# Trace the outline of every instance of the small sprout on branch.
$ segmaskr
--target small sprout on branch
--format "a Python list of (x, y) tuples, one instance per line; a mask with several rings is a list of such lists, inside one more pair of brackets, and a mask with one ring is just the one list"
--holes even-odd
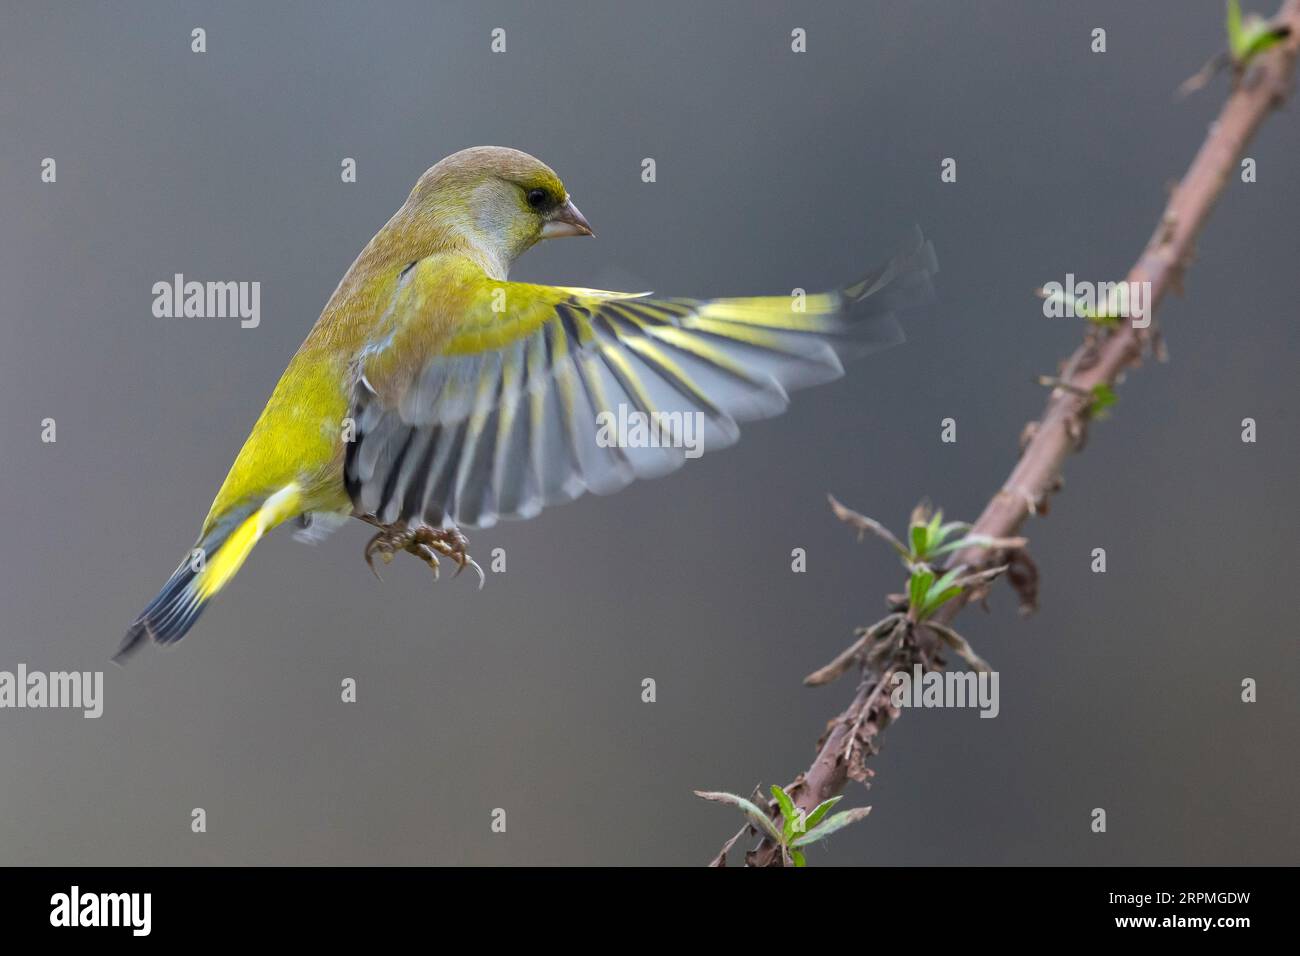
[(1089, 417), (1100, 420), (1107, 417), (1109, 408), (1116, 404), (1118, 397), (1112, 388), (1107, 383), (1101, 382), (1093, 386), (1090, 395), (1090, 402), (1088, 410)]
[(1062, 390), (1087, 401), (1086, 413), (1088, 417), (1099, 420), (1108, 418), (1108, 410), (1118, 402), (1118, 395), (1108, 383), (1099, 382), (1089, 390), (1059, 378), (1048, 376), (1039, 376), (1038, 383), (1045, 387)]
[(1201, 88), (1220, 71), (1231, 68), (1234, 88), (1240, 81), (1250, 63), (1259, 55), (1289, 37), (1291, 32), (1289, 25), (1284, 23), (1275, 24), (1254, 13), (1242, 15), (1239, 0), (1228, 0), (1226, 11), (1227, 50), (1211, 58), (1199, 72), (1180, 85), (1180, 93), (1186, 95)]
[(785, 866), (806, 867), (804, 848), (823, 839), (868, 815), (872, 808), (868, 807), (839, 812), (828, 817), (828, 813), (843, 797), (837, 796), (824, 801), (806, 815), (798, 809), (784, 788), (773, 784), (771, 791), (781, 815), (780, 826), (770, 816), (751, 801), (731, 793), (695, 791), (696, 795), (704, 799), (737, 807), (746, 815), (752, 827), (779, 848)]
[(964, 522), (944, 522), (942, 510), (934, 511), (924, 502), (914, 509), (909, 523), (908, 544), (904, 544), (883, 525), (842, 505), (832, 496), (828, 496), (835, 516), (864, 534), (868, 531), (891, 545), (908, 571), (905, 594), (898, 596), (892, 613), (869, 627), (856, 630), (857, 640), (832, 661), (804, 678), (805, 685), (820, 686), (838, 678), (855, 665), (878, 670), (899, 664), (910, 667), (917, 655), (928, 664), (942, 664), (925, 645), (937, 649), (934, 641), (918, 642), (918, 636), (928, 631), (977, 670), (989, 670), (988, 666), (971, 648), (968, 642), (952, 628), (933, 619), (938, 610), (963, 594), (967, 600), (980, 597), (986, 585), (1008, 569), (1008, 564), (973, 572), (963, 563), (938, 573), (931, 565), (936, 559), (968, 549), (981, 548), (1021, 553), (1028, 542), (1023, 537), (999, 538), (971, 532), (972, 526)]
[(1116, 328), (1121, 320), (1121, 316), (1099, 311), (1078, 298), (1060, 289), (1050, 292), (1041, 287), (1034, 291), (1038, 297), (1059, 307), (1061, 315), (1080, 317), (1097, 326), (1104, 328)]
[(917, 647), (916, 635), (919, 629), (928, 629), (978, 672), (991, 669), (962, 636), (952, 628), (933, 619), (935, 612), (946, 603), (969, 589), (977, 589), (1006, 571), (1008, 564), (965, 575), (965, 566), (958, 566), (936, 579), (934, 572), (925, 565), (917, 565), (908, 580), (907, 609), (889, 615), (867, 628), (860, 628), (856, 633), (858, 640), (828, 664), (803, 678), (806, 686), (819, 686), (835, 680), (856, 663), (879, 670), (893, 663), (914, 659)]
[[(900, 557), (904, 566), (910, 570), (917, 565), (932, 562), (936, 559), (969, 547), (1008, 549), (1022, 548), (1027, 543), (1024, 538), (995, 538), (982, 534), (970, 534), (971, 524), (964, 522), (944, 522), (942, 509), (931, 514), (928, 504), (922, 503), (912, 512), (908, 537), (910, 547), (902, 542), (879, 522), (849, 509), (832, 496), (828, 495), (830, 506), (836, 517), (858, 530), (860, 539), (868, 531), (890, 544)], [(962, 536), (950, 541), (959, 531)]]
[(1255, 13), (1243, 17), (1238, 0), (1228, 0), (1226, 25), (1228, 38), (1229, 52), (1237, 71), (1243, 70), (1255, 56), (1276, 45), (1290, 34), (1289, 26), (1275, 25)]
[(937, 580), (934, 572), (924, 565), (913, 568), (908, 587), (909, 608), (912, 619), (916, 622), (924, 622), (936, 612), (938, 608), (962, 592), (962, 587), (954, 584), (966, 566), (960, 565), (948, 571)]

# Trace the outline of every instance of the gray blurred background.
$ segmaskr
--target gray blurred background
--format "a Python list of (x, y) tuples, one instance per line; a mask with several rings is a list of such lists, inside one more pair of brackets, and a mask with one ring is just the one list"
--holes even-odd
[[(972, 520), (1013, 463), (1019, 431), (1045, 399), (1035, 383), (1079, 338), (1073, 321), (1045, 319), (1031, 290), (1052, 279), (1121, 277), (1223, 100), (1227, 81), (1184, 101), (1173, 90), (1222, 45), (1222, 3), (443, 3), (4, 4), (0, 32), (0, 474), (3, 485), (0, 669), (107, 669), (105, 713), (0, 710), (0, 862), (24, 864), (700, 864), (711, 857), (739, 819), (690, 792), (784, 782), (809, 763), (819, 731), (852, 695), (851, 682), (809, 691), (799, 679), (841, 650), (902, 580), (897, 562), (874, 542), (861, 544), (827, 512), (825, 492), (898, 528), (922, 495)], [(1289, 577), (1294, 543), (1297, 178), (1300, 126), (1293, 107), (1269, 121), (1253, 147), (1259, 182), (1230, 182), (1203, 238), (1185, 295), (1162, 312), (1172, 361), (1130, 377), (1112, 419), (1095, 427), (1049, 517), (1027, 528), (1043, 576), (1041, 613), (1021, 621), (1005, 588), (960, 628), (1001, 673), (1001, 716), (910, 711), (887, 733), (871, 792), (850, 788), (846, 805), (873, 804), (873, 815), (809, 857), (814, 864), (1297, 863), (1297, 653)], [(547, 244), (526, 256), (512, 278), (689, 295), (767, 293), (836, 285), (888, 253), (913, 222), (936, 241), (941, 301), (907, 320), (909, 342), (854, 366), (845, 380), (799, 395), (785, 417), (748, 426), (740, 444), (669, 477), (473, 535), (476, 554), (506, 548), (508, 573), (432, 585), (419, 562), (398, 560), (378, 584), (360, 560), (367, 530), (356, 521), (314, 549), (276, 533), (176, 650), (108, 665), (122, 632), (190, 546), (213, 494), (277, 378), (346, 268), (427, 166), (456, 149), (480, 143), (516, 145), (553, 165), (598, 231), (598, 241)], [(153, 318), (151, 285), (178, 272), (194, 279), (262, 282), (262, 324)], [(939, 443), (940, 419), (958, 419), (958, 443)], [(1238, 701), (1243, 676), (1259, 681), (1259, 703)], [(1090, 833), (1091, 808), (1108, 809), (1109, 833)], [(808, 549), (808, 573), (790, 573), (791, 548)], [(1109, 573), (1089, 572), (1092, 548), (1107, 548)], [(507, 54), (489, 53), (491, 28), (507, 29)], [(958, 159), (958, 183), (940, 183), (939, 162)], [(807, 29), (808, 53), (790, 53), (791, 28)], [(1245, 416), (1259, 421), (1258, 444), (1239, 441)], [(340, 703), (342, 678), (358, 680), (358, 703)], [(190, 53), (192, 27), (206, 28), (208, 53)], [(207, 810), (208, 833), (190, 833), (191, 808)], [(641, 158), (656, 158), (658, 183), (640, 182)], [(1095, 26), (1109, 32), (1104, 56), (1088, 50)], [(358, 182), (340, 183), (342, 158), (357, 159)], [(45, 156), (58, 160), (56, 185), (39, 181)], [(44, 417), (57, 419), (57, 444), (39, 441)], [(495, 807), (508, 810), (504, 836), (488, 828)], [(641, 703), (642, 678), (657, 681), (658, 702)]]

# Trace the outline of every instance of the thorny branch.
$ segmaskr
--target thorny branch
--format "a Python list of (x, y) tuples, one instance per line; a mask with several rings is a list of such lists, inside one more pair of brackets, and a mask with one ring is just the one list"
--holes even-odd
[[(1181, 291), (1182, 277), (1193, 259), (1195, 241), (1251, 138), (1272, 110), (1283, 105), (1290, 89), (1300, 40), (1300, 0), (1285, 0), (1272, 23), (1280, 31), (1290, 31), (1284, 41), (1252, 62), (1234, 81), (1234, 89), (1182, 180), (1174, 188), (1156, 230), (1127, 277), (1129, 282), (1150, 282), (1148, 319), (1169, 290)], [(1043, 414), (1024, 429), (1020, 459), (971, 530), (997, 539), (1014, 537), (1029, 516), (1046, 514), (1050, 497), (1061, 488), (1063, 463), (1070, 452), (1081, 449), (1091, 414), (1089, 398), (1096, 386), (1115, 386), (1129, 369), (1137, 367), (1148, 347), (1157, 356), (1163, 354), (1155, 321), (1143, 329), (1125, 321), (1109, 329), (1091, 328), (1084, 342), (1061, 365)], [(879, 734), (899, 715), (888, 699), (892, 675), (912, 668), (913, 662), (932, 664), (940, 645), (931, 631), (929, 642), (916, 641), (909, 653), (867, 668), (849, 707), (828, 723), (813, 764), (785, 789), (804, 812), (841, 793), (850, 779), (866, 783), (872, 772), (863, 761), (877, 751)], [(1032, 610), (1037, 576), (1024, 549), (970, 548), (953, 556), (949, 564), (979, 571), (1009, 561), (1008, 576), (1020, 596), (1023, 610)], [(809, 679), (809, 683), (823, 683), (860, 661), (866, 637)], [(933, 618), (939, 629), (945, 628), (971, 599), (982, 599), (987, 590), (977, 587), (945, 605)], [(750, 866), (779, 866), (782, 862), (780, 851), (765, 839), (745, 855)], [(726, 843), (711, 865), (726, 866), (726, 854), (740, 838), (757, 833), (748, 826)], [(916, 635), (924, 636), (929, 628), (922, 624)]]

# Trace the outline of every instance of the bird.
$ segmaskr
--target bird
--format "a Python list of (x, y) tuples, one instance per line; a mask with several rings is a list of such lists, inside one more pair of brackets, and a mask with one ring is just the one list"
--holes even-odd
[(535, 157), (513, 148), (480, 146), (450, 154), (421, 175), (403, 204), (360, 251), (282, 375), (215, 496), (193, 548), (127, 631), (114, 658), (120, 664), (147, 639), (168, 646), (183, 638), (212, 599), (230, 583), (260, 539), (287, 521), (312, 540), (355, 517), (376, 529), (363, 550), (368, 566), (405, 551), (425, 561), (437, 576), (440, 557), (482, 575), (462, 528), (487, 528), (504, 518), (524, 519), (588, 492), (609, 494), (634, 480), (671, 472), (687, 458), (680, 441), (633, 442), (604, 428), (614, 413), (659, 417), (661, 439), (679, 439), (686, 421), (700, 424), (700, 447), (713, 451), (737, 440), (740, 422), (773, 416), (787, 408), (789, 390), (832, 380), (843, 373), (842, 361), (902, 340), (896, 313), (931, 301), (937, 264), (933, 247), (916, 228), (899, 254), (851, 284), (825, 293), (694, 299), (511, 282), (509, 267), (540, 240), (595, 235), (556, 172)]

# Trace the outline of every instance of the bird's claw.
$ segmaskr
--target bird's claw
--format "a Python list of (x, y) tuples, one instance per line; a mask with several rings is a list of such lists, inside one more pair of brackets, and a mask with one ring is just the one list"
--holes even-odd
[(411, 528), (400, 526), (384, 526), (369, 540), (364, 552), (367, 563), (373, 573), (379, 577), (373, 562), (374, 555), (378, 554), (385, 563), (390, 563), (397, 550), (405, 550), (426, 562), (433, 571), (436, 581), (439, 576), (439, 553), (457, 564), (456, 577), (468, 566), (472, 567), (478, 575), (480, 589), (484, 586), (485, 576), (481, 567), (468, 553), (468, 539), (456, 528), (445, 529), (422, 526)]
[(471, 566), (479, 577), (478, 587), (481, 591), (485, 584), (485, 575), (480, 565), (471, 557), (466, 554), (464, 563), (459, 566), (455, 576), (459, 575), (466, 565)]
[(364, 556), (367, 564), (376, 579), (383, 581), (374, 563), (374, 558), (377, 553), (385, 564), (391, 563), (395, 551), (399, 544), (394, 534), (386, 529), (380, 531), (373, 536), (367, 544), (364, 550)]
[(435, 553), (428, 545), (416, 541), (406, 550), (425, 561), (432, 570), (435, 582), (439, 579), (439, 562)]
[(456, 563), (457, 567), (454, 577), (458, 577), (467, 566), (472, 567), (479, 577), (479, 587), (482, 588), (485, 582), (485, 575), (478, 563), (470, 556), (467, 549), (469, 542), (465, 535), (457, 529), (426, 529), (421, 529), (424, 534), (423, 539), (427, 545)]

